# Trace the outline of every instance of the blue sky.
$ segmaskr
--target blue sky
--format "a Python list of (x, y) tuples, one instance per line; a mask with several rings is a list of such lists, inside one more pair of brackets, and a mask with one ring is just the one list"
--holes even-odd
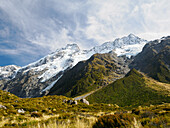
[(170, 0), (98, 0), (30, 0), (0, 0), (0, 66), (12, 64), (23, 66), (32, 62), (44, 56), (49, 53), (54, 52), (58, 48), (64, 47), (67, 43), (77, 43), (81, 49), (88, 49), (94, 46), (102, 44), (106, 41), (110, 41), (116, 39), (114, 38), (125, 36), (132, 33), (140, 37), (148, 40), (152, 40), (164, 36), (170, 35)]

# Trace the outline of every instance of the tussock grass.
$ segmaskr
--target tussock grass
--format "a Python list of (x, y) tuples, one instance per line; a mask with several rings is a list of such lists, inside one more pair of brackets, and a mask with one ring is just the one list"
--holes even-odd
[(155, 80), (151, 78), (149, 78), (145, 76), (145, 82), (147, 86), (153, 89), (168, 95), (169, 97), (170, 95), (170, 84), (166, 83), (162, 83)]
[(96, 121), (96, 118), (94, 117), (89, 117), (91, 118), (83, 119), (77, 118), (73, 120), (67, 119), (69, 120), (61, 121), (61, 122), (55, 119), (56, 120), (50, 120), (48, 124), (44, 123), (39, 123), (36, 125), (29, 127), (32, 128), (92, 128), (92, 127)]

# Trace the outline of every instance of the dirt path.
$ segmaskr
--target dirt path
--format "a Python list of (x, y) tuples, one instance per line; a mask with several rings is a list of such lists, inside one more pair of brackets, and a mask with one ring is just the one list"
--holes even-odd
[(80, 96), (75, 97), (74, 99), (77, 100), (83, 99), (92, 94), (102, 88), (98, 88), (100, 89), (97, 89), (88, 93), (84, 94)]

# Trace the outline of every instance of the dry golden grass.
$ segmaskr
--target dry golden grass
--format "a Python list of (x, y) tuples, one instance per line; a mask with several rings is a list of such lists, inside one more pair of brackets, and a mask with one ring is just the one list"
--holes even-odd
[(170, 95), (170, 84), (166, 83), (162, 83), (155, 80), (151, 78), (145, 77), (145, 81), (147, 86), (155, 90), (166, 93), (169, 97)]
[[(27, 123), (35, 121), (40, 122), (41, 121), (45, 121), (51, 118), (55, 118), (59, 117), (59, 114), (55, 115), (43, 115), (43, 117), (37, 118), (31, 117), (27, 117), (27, 120), (24, 120), (20, 121), (20, 124), (26, 123), (27, 121)], [(16, 123), (17, 125), (18, 121), (16, 118), (18, 115), (16, 117), (15, 116), (11, 122), (10, 119), (6, 118), (8, 119), (2, 119), (2, 121), (0, 121), (0, 127), (2, 127), (7, 123), (12, 123), (10, 124)]]
[(9, 120), (5, 120), (3, 117), (1, 122), (0, 120), (0, 127), (3, 127), (4, 125), (4, 124), (8, 123)]
[(144, 77), (145, 81), (147, 86), (155, 90), (163, 92), (167, 94), (168, 94), (169, 97), (170, 95), (170, 84), (166, 83), (163, 83), (156, 80), (148, 76), (142, 72), (140, 72)]
[(29, 127), (32, 128), (92, 128), (93, 124), (96, 122), (97, 118), (95, 117), (89, 117), (85, 119), (83, 119), (77, 118), (73, 120), (71, 120), (69, 119), (62, 122), (58, 122), (57, 120), (51, 120), (48, 124), (42, 123), (44, 124), (40, 123), (37, 123), (39, 124)]

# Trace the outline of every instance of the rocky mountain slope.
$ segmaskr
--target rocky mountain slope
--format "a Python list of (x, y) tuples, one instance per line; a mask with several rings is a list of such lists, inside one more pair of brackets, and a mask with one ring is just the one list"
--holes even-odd
[(2, 89), (7, 81), (8, 81), (14, 78), (16, 74), (16, 73), (21, 67), (14, 65), (10, 65), (8, 66), (0, 67), (0, 89)]
[(155, 40), (150, 42), (145, 45), (141, 53), (140, 53), (136, 56), (135, 56), (134, 60), (130, 66), (131, 67), (141, 71), (142, 72), (146, 73), (149, 76), (161, 82), (170, 83), (170, 37), (164, 37), (159, 40)]
[(82, 61), (80, 62), (70, 70), (64, 73), (62, 78), (56, 82), (52, 88), (49, 93), (49, 95), (65, 95), (70, 97), (74, 97), (88, 92), (104, 86), (124, 76), (129, 70), (128, 65), (131, 61), (131, 59), (130, 59), (125, 56), (117, 57), (116, 53), (110, 52), (112, 53), (100, 54), (94, 54), (91, 58), (86, 61)]
[(7, 81), (4, 82), (4, 78), (0, 80), (0, 89), (6, 90), (10, 92), (15, 94), (20, 97), (36, 97), (42, 95), (43, 95), (50, 90), (53, 86), (62, 76), (64, 72), (72, 68), (73, 67), (80, 61), (89, 59), (93, 54), (98, 53), (107, 53), (113, 50), (117, 53), (118, 56), (123, 55), (132, 56), (130, 55), (135, 55), (141, 51), (143, 46), (147, 43), (147, 41), (139, 38), (132, 34), (128, 35), (130, 36), (124, 37), (119, 39), (119, 38), (112, 42), (107, 42), (105, 43), (100, 46), (95, 47), (89, 50), (80, 50), (80, 48), (75, 44), (70, 44), (68, 45), (64, 48), (58, 49), (53, 53), (52, 53), (37, 61), (26, 66), (20, 68), (16, 70), (12, 78), (11, 78)]
[[(142, 105), (159, 104), (163, 102), (170, 102), (170, 84), (167, 84), (167, 87), (165, 86), (160, 85), (156, 83), (153, 83), (153, 81), (148, 79), (147, 77), (136, 70), (134, 69), (132, 69), (125, 77), (116, 81), (96, 92), (87, 97), (88, 100), (92, 103), (96, 102), (97, 103), (106, 103), (117, 104), (121, 106), (137, 106)], [(160, 89), (156, 89), (157, 86)]]
[(21, 69), (20, 68), (19, 66), (14, 65), (10, 65), (8, 66), (0, 67), (0, 80), (5, 79), (12, 79), (16, 74), (17, 70)]

